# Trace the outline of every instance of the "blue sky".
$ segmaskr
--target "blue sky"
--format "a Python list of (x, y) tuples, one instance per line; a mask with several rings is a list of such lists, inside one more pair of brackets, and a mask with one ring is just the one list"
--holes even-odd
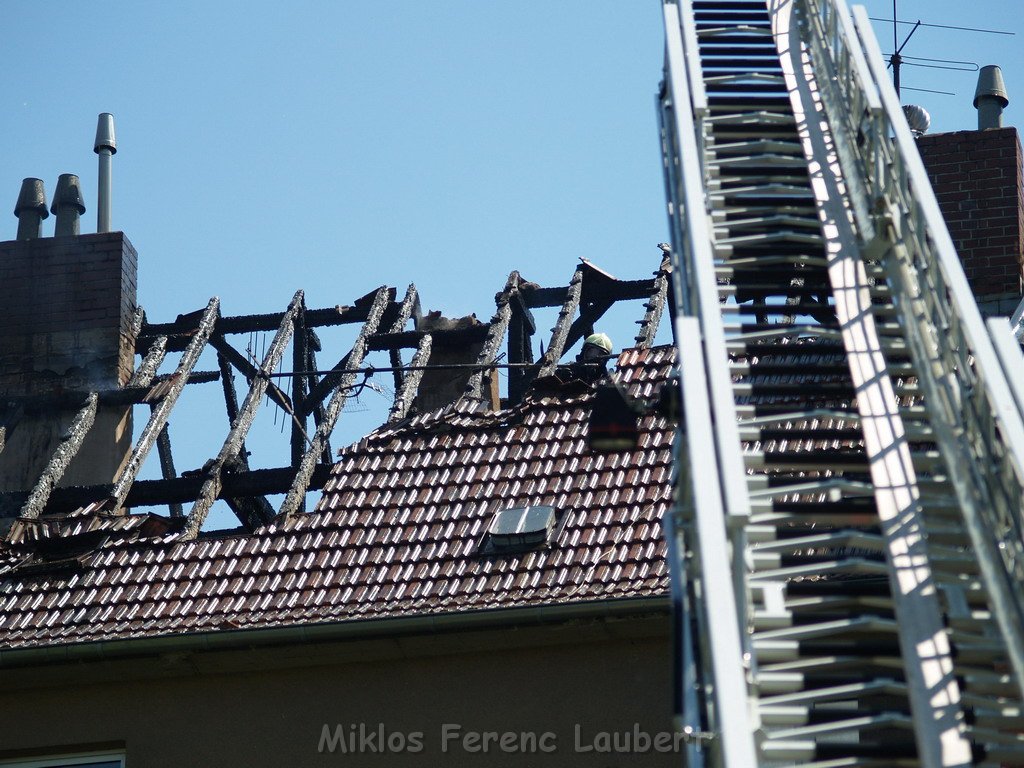
[[(115, 113), (119, 150), (114, 159), (113, 226), (126, 232), (140, 253), (139, 299), (153, 321), (169, 320), (219, 295), (227, 315), (280, 310), (301, 287), (311, 308), (349, 302), (380, 285), (418, 284), (426, 308), (490, 317), (494, 295), (513, 268), (540, 284), (564, 284), (582, 255), (622, 278), (638, 278), (653, 271), (667, 230), (653, 100), (661, 71), (663, 39), (658, 1), (481, 3), (459, 0), (375, 2), (178, 0), (172, 3), (110, 0), (95, 3), (18, 3), (6, 12), (0, 63), (5, 76), (0, 174), (11, 212), (22, 177), (43, 177), (50, 195), (61, 172), (80, 174), (88, 202), (83, 231), (95, 229), (95, 156), (91, 150), (97, 112)], [(1024, 101), (1023, 39), (920, 28), (904, 54), (1002, 64), (1011, 98)], [(905, 100), (922, 104), (933, 114), (933, 131), (973, 128), (974, 73), (907, 68), (904, 85), (957, 92), (955, 97), (907, 92)], [(901, 0), (901, 18), (953, 25), (998, 27), (1012, 3)], [(377, 421), (385, 398), (368, 394), (345, 420), (342, 434), (353, 438)], [(183, 432), (182, 444), (202, 459), (215, 453), (227, 427)], [(607, 327), (619, 346), (629, 342), (638, 306)], [(891, 18), (891, 1), (870, 0), (870, 15)], [(884, 50), (891, 49), (891, 25), (879, 25)], [(0, 238), (13, 238), (17, 222), (10, 214)], [(344, 350), (334, 349), (324, 362), (332, 365)], [(1015, 100), (1006, 114), (1015, 123)]]

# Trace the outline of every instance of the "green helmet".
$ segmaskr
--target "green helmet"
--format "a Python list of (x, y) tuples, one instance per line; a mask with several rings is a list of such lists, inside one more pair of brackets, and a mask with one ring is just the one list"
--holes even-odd
[(593, 333), (585, 339), (584, 346), (590, 345), (600, 348), (607, 354), (612, 354), (613, 345), (612, 341), (608, 335), (604, 333)]

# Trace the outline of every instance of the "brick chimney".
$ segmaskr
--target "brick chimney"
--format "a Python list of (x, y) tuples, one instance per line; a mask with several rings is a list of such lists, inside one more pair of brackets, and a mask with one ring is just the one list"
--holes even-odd
[(920, 136), (917, 144), (944, 217), (982, 312), (986, 315), (1010, 315), (1021, 299), (1024, 258), (1024, 179), (1022, 175), (1022, 151), (1016, 127), (964, 131)]
[[(112, 390), (124, 385), (131, 376), (134, 350), (133, 319), (136, 309), (137, 252), (121, 231), (95, 234), (0, 242), (0, 405), (6, 425), (5, 445), (0, 455), (0, 491), (31, 490), (80, 405), (66, 403), (59, 408), (41, 395)], [(58, 485), (66, 486), (111, 483), (131, 448), (131, 406), (100, 406), (92, 429)], [(0, 516), (12, 514), (12, 510), (0, 510)]]

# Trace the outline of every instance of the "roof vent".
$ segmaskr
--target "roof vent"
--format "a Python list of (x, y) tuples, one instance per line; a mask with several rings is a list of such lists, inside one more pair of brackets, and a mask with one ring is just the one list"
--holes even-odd
[(978, 129), (983, 130), (1002, 127), (1002, 112), (1009, 102), (1000, 67), (993, 65), (988, 65), (981, 68), (973, 104), (978, 111)]
[(488, 551), (503, 552), (525, 550), (548, 543), (552, 536), (556, 522), (556, 510), (549, 506), (531, 506), (527, 507), (505, 509), (496, 513), (487, 531), (488, 535), (485, 547)]
[(930, 126), (930, 115), (922, 106), (909, 104), (902, 107), (905, 116), (912, 133), (915, 139), (925, 134)]

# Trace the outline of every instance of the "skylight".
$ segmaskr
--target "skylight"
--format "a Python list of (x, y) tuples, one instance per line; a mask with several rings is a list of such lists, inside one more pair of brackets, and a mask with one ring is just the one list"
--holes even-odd
[(496, 513), (489, 527), (485, 548), (502, 552), (529, 549), (549, 542), (554, 531), (556, 520), (556, 509), (549, 506), (530, 506), (502, 510)]

